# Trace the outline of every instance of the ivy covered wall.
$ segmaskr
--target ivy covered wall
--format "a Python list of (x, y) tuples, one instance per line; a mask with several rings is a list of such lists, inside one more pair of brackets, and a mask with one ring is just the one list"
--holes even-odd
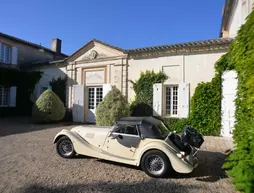
[(244, 25), (240, 29), (236, 38), (232, 43), (227, 54), (223, 55), (219, 61), (215, 65), (216, 73), (215, 77), (210, 83), (202, 83), (196, 88), (195, 93), (192, 99), (190, 119), (192, 125), (202, 131), (204, 127), (211, 128), (216, 128), (215, 133), (216, 135), (222, 126), (220, 126), (221, 120), (221, 101), (222, 97), (221, 92), (221, 76), (224, 71), (229, 70), (235, 70), (237, 73), (238, 82), (237, 93), (237, 97), (235, 101), (236, 109), (235, 115), (236, 117), (235, 129), (233, 132), (233, 137), (236, 148), (227, 160), (223, 167), (228, 170), (228, 174), (233, 177), (232, 181), (236, 189), (243, 192), (250, 193), (254, 192), (254, 12), (252, 11)]
[(230, 49), (226, 56), (227, 66), (225, 67), (221, 66), (217, 66), (217, 69), (232, 69), (236, 70), (238, 77), (238, 83), (236, 103), (236, 122), (235, 129), (233, 133), (234, 141), (236, 145), (236, 148), (230, 156), (224, 166), (224, 168), (228, 169), (230, 174), (233, 178), (232, 182), (235, 184), (236, 189), (248, 193), (254, 193), (254, 10), (248, 17), (246, 22), (240, 29), (236, 38), (231, 45)]
[(157, 73), (153, 71), (144, 71), (146, 72), (141, 72), (140, 78), (136, 81), (135, 82), (131, 82), (133, 86), (133, 89), (135, 93), (135, 98), (131, 105), (131, 115), (134, 116), (153, 116), (153, 84), (158, 83), (163, 83), (167, 78), (166, 74), (161, 71)]
[(15, 86), (17, 87), (16, 100), (16, 107), (14, 108), (4, 107), (6, 108), (0, 108), (0, 116), (21, 115), (31, 115), (31, 112), (33, 103), (30, 99), (31, 93), (33, 92), (35, 85), (40, 79), (42, 75), (41, 72), (22, 72), (17, 69), (0, 68), (0, 85), (6, 87)]

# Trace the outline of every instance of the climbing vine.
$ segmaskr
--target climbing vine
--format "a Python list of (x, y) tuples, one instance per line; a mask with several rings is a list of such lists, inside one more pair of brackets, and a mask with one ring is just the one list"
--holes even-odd
[(237, 73), (238, 82), (237, 95), (235, 102), (236, 106), (235, 118), (236, 117), (235, 129), (233, 133), (234, 142), (236, 146), (235, 150), (231, 154), (223, 166), (233, 178), (232, 182), (237, 190), (249, 193), (254, 192), (254, 114), (254, 46), (254, 11), (249, 16), (246, 22), (240, 29), (236, 38), (231, 44), (228, 52), (224, 55), (221, 58), (215, 65), (216, 74), (214, 79), (209, 83), (202, 83), (196, 88), (195, 93), (192, 99), (191, 110), (190, 116), (192, 123), (202, 130), (202, 127), (209, 126), (210, 125), (215, 127), (217, 132), (220, 130), (221, 115), (220, 110), (221, 106), (222, 92), (220, 88), (221, 86), (221, 76), (224, 71), (231, 70), (235, 70)]
[(30, 115), (32, 109), (33, 103), (30, 99), (30, 97), (34, 90), (35, 85), (40, 79), (43, 73), (35, 71), (31, 72), (23, 72), (16, 69), (0, 68), (0, 85), (6, 87), (15, 86), (17, 87), (16, 100), (16, 108), (10, 108), (8, 107), (4, 108), (0, 108), (0, 116), (19, 115)]
[(52, 88), (52, 92), (53, 90), (55, 94), (56, 93), (63, 103), (65, 106), (66, 104), (66, 90), (67, 80), (67, 76), (63, 77), (58, 77), (56, 80), (54, 77), (50, 83), (50, 84)]
[(226, 70), (233, 69), (229, 65), (227, 59), (227, 54), (225, 54), (216, 62), (215, 67), (216, 72), (214, 77), (211, 82), (205, 82), (199, 83), (195, 90), (194, 94), (191, 99), (190, 110), (189, 120), (190, 124), (200, 132), (205, 135), (215, 135), (215, 136), (220, 134), (221, 126), (221, 109), (222, 91), (221, 87), (222, 83), (221, 74)]
[(152, 106), (153, 102), (153, 84), (158, 83), (163, 83), (167, 78), (166, 74), (160, 70), (157, 74), (153, 71), (147, 71), (145, 72), (141, 72), (140, 78), (136, 81), (135, 82), (131, 81), (132, 85), (133, 85), (133, 89), (135, 93), (135, 100), (132, 102), (131, 107), (131, 115), (134, 116), (152, 116), (153, 114), (153, 110)]
[[(235, 129), (233, 132), (233, 136), (236, 148), (233, 152), (229, 157), (224, 165), (224, 168), (228, 169), (230, 174), (233, 178), (232, 182), (234, 183), (236, 189), (247, 193), (250, 193), (254, 192), (254, 123), (254, 62), (254, 11), (252, 11), (248, 18), (246, 22), (240, 29), (236, 38), (231, 45), (230, 49), (226, 56), (228, 64), (228, 68), (236, 70), (238, 77), (238, 82), (236, 104), (236, 122)], [(218, 66), (217, 68), (222, 68)]]

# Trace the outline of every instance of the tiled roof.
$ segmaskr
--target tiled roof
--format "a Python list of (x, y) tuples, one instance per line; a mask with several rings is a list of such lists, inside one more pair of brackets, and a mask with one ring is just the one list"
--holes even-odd
[[(55, 52), (50, 49), (34, 43), (18, 38), (4, 33), (0, 32), (0, 36), (3, 36), (9, 39), (20, 42), (21, 43), (25, 44), (38, 49), (42, 49), (48, 52), (55, 54), (57, 52)], [(62, 53), (60, 54), (64, 57), (68, 57), (68, 55)]]
[(218, 39), (214, 39), (206, 40), (189, 42), (174, 44), (170, 44), (159, 46), (154, 46), (141, 48), (129, 49), (123, 49), (112, 45), (101, 41), (96, 39), (93, 39), (87, 43), (82, 47), (75, 52), (70, 56), (68, 57), (69, 61), (70, 59), (72, 60), (77, 58), (83, 54), (86, 50), (86, 47), (90, 44), (96, 42), (120, 51), (131, 55), (134, 54), (146, 53), (160, 51), (171, 51), (172, 49), (172, 52), (187, 48), (197, 48), (202, 50), (204, 47), (211, 46), (219, 46), (218, 50), (219, 49), (225, 49), (228, 47), (232, 40), (231, 38), (216, 38)]
[(199, 41), (187, 42), (183, 43), (171, 44), (159, 46), (155, 46), (140, 48), (132, 49), (128, 49), (127, 51), (129, 54), (136, 53), (146, 52), (159, 51), (174, 49), (175, 50), (184, 48), (201, 47), (209, 46), (224, 45), (228, 45), (231, 43), (232, 39), (230, 38), (219, 38), (215, 39), (205, 40)]

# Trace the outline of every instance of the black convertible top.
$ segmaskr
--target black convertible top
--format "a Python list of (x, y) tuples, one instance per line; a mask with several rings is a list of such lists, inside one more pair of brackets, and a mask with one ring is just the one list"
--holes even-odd
[(162, 139), (166, 137), (160, 132), (160, 131), (157, 126), (161, 123), (161, 121), (153, 117), (124, 117), (126, 118), (122, 118), (115, 123), (118, 125), (140, 125), (139, 129), (142, 136), (147, 138)]
[(156, 119), (153, 117), (125, 117), (123, 118), (119, 119), (121, 120), (116, 121), (116, 123), (121, 125), (124, 124), (135, 125), (139, 124), (146, 123), (154, 125), (157, 125), (161, 123), (161, 121), (157, 119)]

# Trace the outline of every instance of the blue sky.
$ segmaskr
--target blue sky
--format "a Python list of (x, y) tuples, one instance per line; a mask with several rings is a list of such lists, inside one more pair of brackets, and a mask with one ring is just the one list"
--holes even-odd
[(34, 0), (10, 0), (6, 1), (1, 1), (0, 22), (1, 32), (9, 34), (48, 47), (52, 38), (56, 37), (62, 39), (62, 51), (67, 54), (71, 54), (93, 38), (95, 38), (105, 42), (125, 49), (184, 42), (189, 41), (210, 39), (219, 37), (219, 33), (222, 15), (222, 8), (225, 0), (180, 0), (176, 1), (168, 0), (44, 0), (40, 1)]

